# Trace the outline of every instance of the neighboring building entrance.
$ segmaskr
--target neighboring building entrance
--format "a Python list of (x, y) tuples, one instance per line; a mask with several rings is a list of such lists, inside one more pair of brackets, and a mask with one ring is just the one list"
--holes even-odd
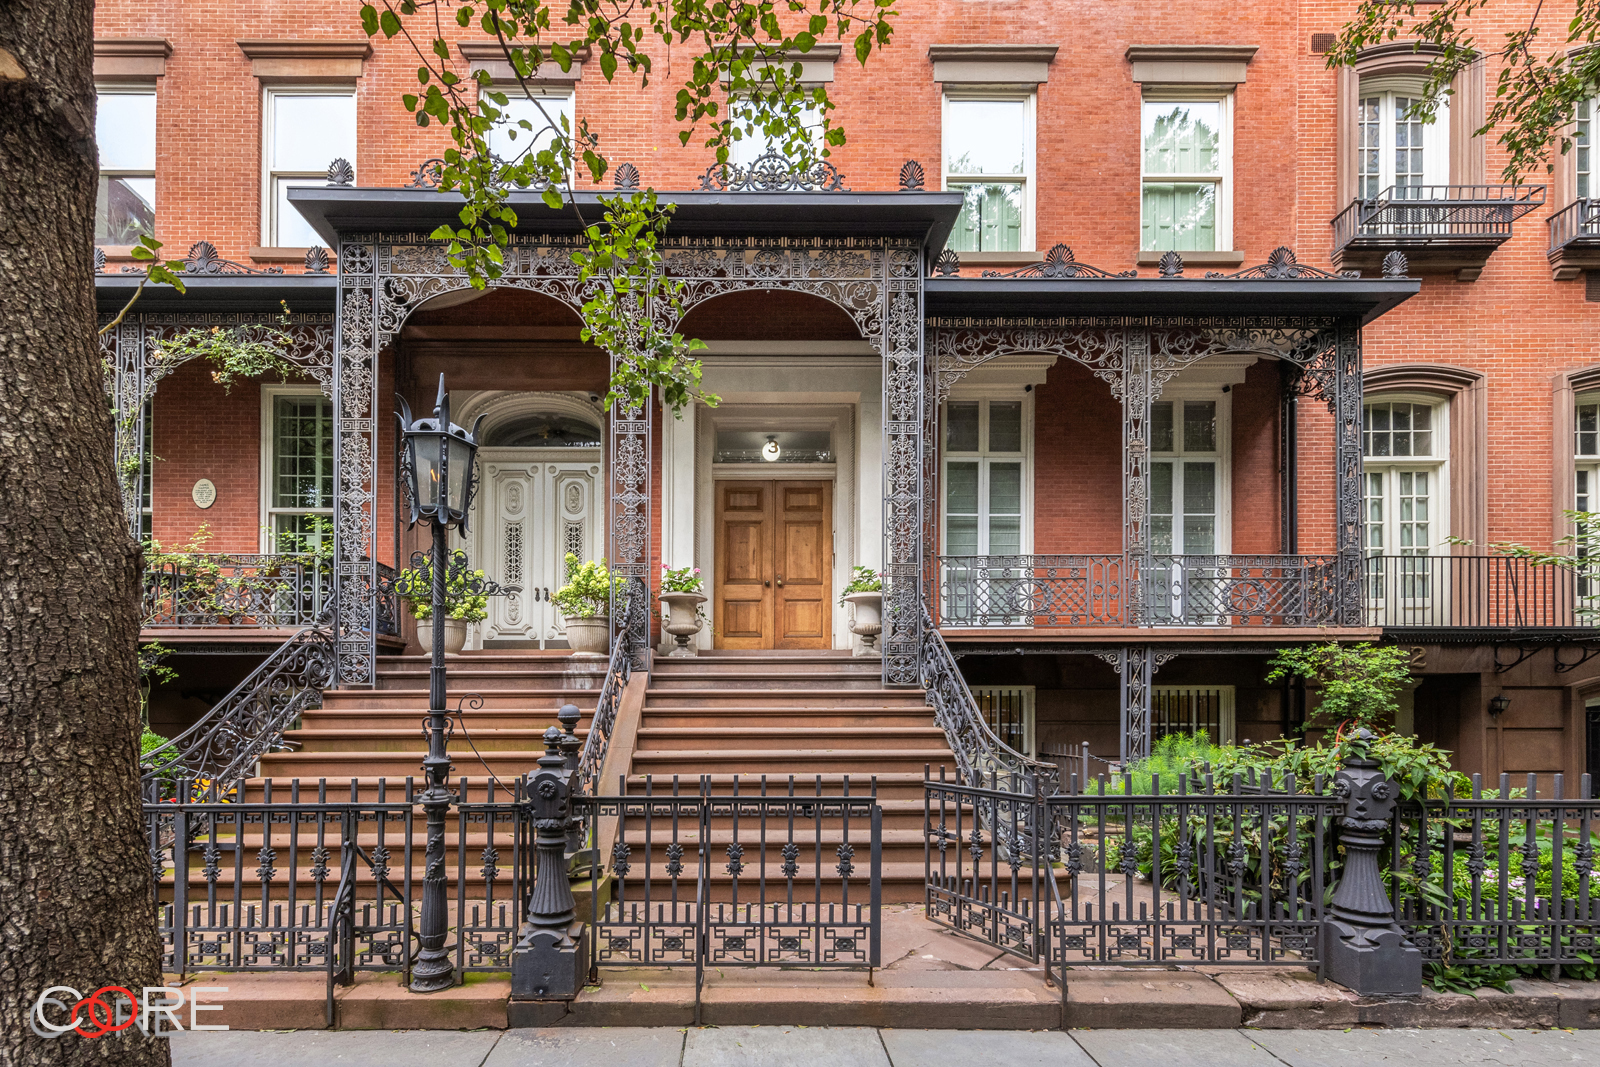
[(569, 450), (558, 459), (530, 457), (526, 448), (480, 455), (482, 477), (481, 500), (475, 509), (478, 547), (473, 558), (496, 582), (522, 587), (519, 596), (490, 598), (487, 618), (480, 626), (485, 648), (568, 648), (562, 617), (549, 598), (565, 580), (563, 557), (570, 552), (582, 561), (596, 558), (597, 526), (594, 504), (600, 479), (600, 456), (576, 459)]
[(738, 479), (717, 481), (716, 499), (715, 647), (730, 649), (825, 649), (831, 647), (832, 485), (826, 481), (770, 481)]

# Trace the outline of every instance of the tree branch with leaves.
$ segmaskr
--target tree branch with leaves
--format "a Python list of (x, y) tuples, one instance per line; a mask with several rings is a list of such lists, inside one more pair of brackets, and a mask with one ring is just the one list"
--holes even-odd
[(1577, 105), (1600, 92), (1600, 0), (1578, 0), (1565, 20), (1560, 8), (1537, 0), (1524, 22), (1519, 18), (1493, 42), (1480, 35), (1476, 27), (1509, 5), (1507, 0), (1494, 9), (1494, 0), (1449, 0), (1420, 7), (1416, 0), (1362, 0), (1355, 18), (1344, 26), (1327, 60), (1329, 66), (1353, 65), (1367, 47), (1406, 39), (1435, 52), (1427, 68), (1423, 99), (1413, 106), (1412, 115), (1431, 121), (1457, 75), (1481, 58), (1497, 60), (1500, 66), (1493, 104), (1476, 136), (1499, 130), (1499, 142), (1508, 153), (1502, 179), (1514, 183), (1526, 175), (1553, 169), (1552, 148), (1565, 155), (1573, 145), (1572, 125)]
[[(845, 130), (833, 123), (827, 87), (801, 84), (803, 65), (793, 60), (829, 34), (850, 42), (860, 63), (891, 41), (894, 0), (786, 0), (740, 3), (691, 0), (493, 0), (473, 4), (448, 0), (381, 0), (363, 5), (360, 16), (367, 36), (405, 42), (417, 59), (418, 90), (401, 98), (420, 128), (443, 124), (452, 137), (438, 172), (438, 189), (463, 195), (457, 225), (442, 225), (433, 234), (474, 288), (485, 289), (504, 273), (506, 249), (519, 220), (509, 198), (513, 190), (538, 190), (549, 209), (571, 211), (585, 243), (572, 257), (586, 289), (582, 337), (618, 358), (605, 404), (641, 410), (654, 390), (675, 413), (693, 401), (718, 402), (701, 388), (701, 364), (692, 354), (705, 346), (670, 327), (681, 315), (682, 286), (668, 275), (659, 246), (675, 210), (651, 189), (597, 195), (598, 214), (587, 216), (576, 193), (577, 164), (595, 185), (612, 169), (597, 129), (550, 112), (531, 85), (544, 63), (566, 69), (588, 55), (609, 83), (623, 73), (646, 89), (656, 68), (650, 48), (692, 45), (694, 52), (674, 95), (679, 143), (687, 146), (699, 132), (724, 166), (735, 141), (763, 134), (800, 169), (845, 143)], [(450, 24), (462, 31), (475, 26), (499, 48), (515, 77), (517, 95), (532, 102), (540, 120), (511, 117), (509, 93), (483, 68), (466, 77), (452, 70)], [(492, 153), (487, 138), (495, 129), (524, 146), (509, 160)], [(807, 112), (820, 116), (820, 145), (813, 143)]]

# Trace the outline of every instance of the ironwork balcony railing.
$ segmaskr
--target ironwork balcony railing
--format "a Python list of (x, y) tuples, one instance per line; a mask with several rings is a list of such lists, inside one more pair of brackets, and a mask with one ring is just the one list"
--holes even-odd
[(1458, 628), (1500, 630), (1595, 628), (1600, 622), (1593, 611), (1600, 608), (1600, 582), (1579, 575), (1567, 568), (1535, 565), (1526, 559), (1509, 556), (1435, 556), (1373, 556), (1365, 559), (1364, 598), (1368, 625), (1400, 629)]
[(1540, 185), (1425, 185), (1421, 186), (1390, 186), (1375, 197), (1355, 200), (1333, 220), (1335, 253), (1352, 246), (1415, 247), (1458, 244), (1471, 246), (1500, 245), (1512, 235), (1512, 223), (1545, 204), (1546, 186)]
[(1600, 248), (1600, 199), (1580, 198), (1548, 218), (1550, 242), (1549, 252), (1553, 254), (1572, 245)]
[[(143, 588), (142, 618), (145, 628), (209, 628), (292, 629), (313, 625), (332, 601), (334, 576), (331, 561), (319, 557), (279, 554), (185, 554), (146, 570)], [(399, 605), (393, 590), (394, 569), (379, 563), (376, 619), (379, 633), (399, 634)]]
[[(1307, 627), (1340, 625), (1340, 582), (1336, 556), (1322, 555), (1156, 555), (1144, 558), (1113, 555), (938, 556), (939, 622), (942, 629), (1136, 627)], [(1536, 565), (1513, 556), (1368, 556), (1362, 562), (1360, 598), (1365, 626), (1389, 628), (1564, 629), (1600, 626), (1600, 594), (1600, 580), (1583, 578), (1562, 567)], [(1136, 585), (1145, 600), (1142, 605), (1131, 603)], [(1144, 567), (1143, 581), (1133, 581)]]

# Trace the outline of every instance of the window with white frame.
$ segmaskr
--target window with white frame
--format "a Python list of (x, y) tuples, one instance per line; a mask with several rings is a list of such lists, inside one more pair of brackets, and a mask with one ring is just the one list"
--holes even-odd
[(310, 553), (323, 549), (332, 532), (335, 474), (332, 402), (320, 393), (270, 392), (266, 392), (268, 468), (265, 473), (266, 528), (270, 537), (269, 552)]
[[(1600, 393), (1579, 395), (1575, 407), (1574, 461), (1575, 475), (1573, 510), (1583, 512), (1600, 511)], [(1580, 529), (1575, 549), (1580, 556), (1588, 555), (1587, 531)], [(1596, 592), (1590, 579), (1580, 577), (1579, 594), (1586, 597), (1593, 596)]]
[(1449, 159), (1448, 104), (1442, 101), (1432, 122), (1425, 122), (1413, 110), (1424, 101), (1422, 77), (1387, 76), (1361, 80), (1357, 115), (1358, 197), (1374, 198), (1393, 186), (1396, 198), (1425, 196), (1420, 187), (1449, 184)]
[(336, 159), (344, 159), (354, 166), (356, 158), (356, 102), (353, 88), (272, 87), (265, 90), (264, 123), (264, 194), (263, 243), (272, 247), (303, 247), (324, 243), (288, 199), (289, 188), (325, 184), (328, 166)]
[(945, 94), (943, 106), (943, 188), (964, 193), (963, 207), (951, 234), (948, 247), (960, 253), (1010, 252), (1033, 250), (1033, 181), (1035, 150), (1034, 95), (959, 94), (952, 91)]
[(153, 88), (101, 88), (97, 93), (96, 130), (99, 166), (95, 221), (95, 244), (119, 246), (137, 244), (141, 236), (155, 234), (156, 93)]
[(944, 554), (956, 556), (1017, 555), (1027, 550), (1028, 456), (1030, 449), (1029, 404), (1021, 399), (970, 399), (948, 401), (945, 409), (944, 516)]
[(1158, 555), (1207, 555), (1228, 552), (1231, 540), (1225, 509), (1227, 430), (1224, 393), (1215, 397), (1162, 400), (1151, 405), (1150, 530), (1152, 549)]
[(505, 94), (507, 102), (503, 105), (495, 105), (502, 115), (485, 139), (491, 154), (503, 161), (512, 162), (527, 153), (536, 153), (548, 147), (555, 136), (552, 126), (560, 127), (564, 124), (569, 137), (575, 130), (574, 95), (570, 90), (535, 87), (530, 95), (519, 86), (494, 86), (493, 91)]
[(1231, 95), (1207, 99), (1172, 99), (1148, 92), (1142, 103), (1141, 134), (1141, 250), (1226, 251), (1232, 246), (1230, 181), (1232, 165)]
[[(1448, 458), (1447, 407), (1443, 403), (1423, 398), (1386, 397), (1366, 400), (1363, 411), (1363, 542), (1367, 555), (1375, 559), (1369, 571), (1374, 588), (1368, 591), (1371, 598), (1413, 600), (1431, 597), (1430, 566), (1424, 561), (1448, 538), (1447, 463)], [(1378, 562), (1376, 557), (1400, 557), (1393, 565)]]
[(1576, 108), (1572, 151), (1575, 174), (1574, 190), (1577, 198), (1600, 198), (1600, 184), (1595, 175), (1595, 153), (1594, 149), (1597, 120), (1600, 116), (1600, 96), (1580, 102)]

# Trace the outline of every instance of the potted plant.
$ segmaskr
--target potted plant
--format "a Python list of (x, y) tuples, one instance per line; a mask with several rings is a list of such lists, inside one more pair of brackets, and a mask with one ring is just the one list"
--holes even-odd
[(876, 645), (877, 636), (882, 632), (882, 574), (864, 566), (855, 566), (850, 581), (845, 587), (840, 604), (850, 603), (854, 609), (852, 632), (861, 637), (861, 648), (855, 655), (866, 657), (882, 656)]
[[(445, 650), (447, 654), (459, 654), (465, 646), (468, 624), (483, 620), (487, 615), (487, 596), (472, 589), (481, 589), (485, 575), (483, 570), (466, 570), (466, 553), (458, 551), (452, 554), (458, 565), (447, 572), (444, 607), (445, 621)], [(431, 650), (433, 638), (433, 621), (431, 560), (425, 559), (421, 567), (404, 569), (396, 584), (403, 588), (418, 590), (417, 595), (405, 597), (417, 622), (418, 640), (424, 650)]]
[(576, 555), (568, 553), (564, 558), (568, 581), (552, 595), (551, 600), (563, 613), (568, 640), (575, 657), (605, 656), (608, 652), (610, 636), (609, 607), (613, 582), (604, 559), (580, 563)]
[(668, 655), (673, 658), (692, 657), (695, 653), (689, 649), (689, 642), (703, 627), (705, 620), (701, 607), (707, 599), (703, 592), (704, 585), (698, 568), (669, 569), (664, 562), (662, 568), (660, 601), (667, 605), (668, 613), (663, 625), (664, 629), (676, 639), (677, 647)]

